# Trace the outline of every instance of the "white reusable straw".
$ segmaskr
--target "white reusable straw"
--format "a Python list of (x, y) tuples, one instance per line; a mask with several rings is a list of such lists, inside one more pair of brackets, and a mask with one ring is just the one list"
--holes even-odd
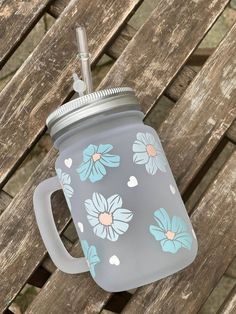
[(84, 93), (88, 94), (92, 92), (93, 91), (93, 87), (91, 71), (90, 60), (90, 56), (88, 50), (88, 46), (86, 32), (85, 27), (81, 26), (77, 28), (76, 29), (76, 35), (78, 47), (81, 70), (82, 78), (86, 85), (86, 92)]

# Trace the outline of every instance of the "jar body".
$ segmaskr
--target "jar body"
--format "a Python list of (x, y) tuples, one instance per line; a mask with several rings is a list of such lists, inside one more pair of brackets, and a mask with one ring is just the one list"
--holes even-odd
[(98, 124), (103, 126), (93, 131), (91, 125), (83, 128), (84, 131), (79, 131), (60, 144), (60, 154), (56, 162), (56, 171), (64, 192), (84, 253), (89, 265), (91, 274), (99, 286), (108, 291), (121, 291), (131, 289), (158, 280), (184, 268), (194, 260), (197, 252), (197, 241), (189, 218), (167, 161), (158, 136), (154, 129), (143, 124), (141, 116), (131, 112), (102, 118), (105, 122)]

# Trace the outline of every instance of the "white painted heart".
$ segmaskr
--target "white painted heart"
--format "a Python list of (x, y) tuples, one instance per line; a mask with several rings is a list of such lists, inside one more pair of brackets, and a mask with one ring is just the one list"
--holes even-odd
[(72, 159), (70, 158), (64, 160), (65, 165), (69, 168), (72, 166)]
[(116, 266), (120, 265), (120, 261), (118, 257), (115, 255), (114, 255), (110, 257), (109, 262), (111, 265), (115, 265)]
[(136, 177), (134, 176), (130, 176), (129, 181), (128, 180), (127, 185), (130, 187), (134, 187), (138, 185), (138, 182)]
[(172, 185), (168, 186), (170, 187), (170, 192), (171, 190), (172, 194), (175, 194), (176, 191), (174, 186)]
[(78, 222), (78, 226), (81, 232), (83, 233), (84, 229), (83, 224), (80, 222)]

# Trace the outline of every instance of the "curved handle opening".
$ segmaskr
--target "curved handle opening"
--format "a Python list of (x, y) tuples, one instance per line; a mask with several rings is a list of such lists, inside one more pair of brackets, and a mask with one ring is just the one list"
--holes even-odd
[(70, 255), (66, 249), (60, 237), (56, 227), (52, 212), (51, 201), (51, 197), (52, 193), (62, 188), (59, 182), (57, 176), (47, 179), (39, 184), (35, 190), (33, 198), (34, 210), (36, 218), (40, 233), (46, 248), (52, 260), (57, 267), (62, 271), (67, 273), (74, 274), (89, 271), (89, 267), (85, 257), (76, 258)]

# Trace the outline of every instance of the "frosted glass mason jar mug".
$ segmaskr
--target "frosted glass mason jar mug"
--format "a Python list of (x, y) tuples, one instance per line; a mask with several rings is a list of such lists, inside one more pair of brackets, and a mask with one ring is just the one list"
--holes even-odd
[[(197, 250), (197, 240), (157, 134), (151, 127), (144, 125), (143, 116), (133, 91), (129, 88), (113, 88), (92, 93), (71, 101), (52, 113), (46, 121), (55, 146), (60, 151), (55, 165), (57, 176), (46, 180), (37, 187), (34, 196), (34, 205), (36, 217), (40, 232), (46, 247), (52, 259), (60, 270), (70, 273), (78, 273), (89, 270), (96, 283), (107, 291), (122, 291), (143, 285), (167, 276), (184, 268), (194, 260)], [(50, 202), (50, 195), (57, 189), (62, 189), (79, 237), (85, 257), (75, 259), (65, 249), (58, 235), (53, 219)]]

